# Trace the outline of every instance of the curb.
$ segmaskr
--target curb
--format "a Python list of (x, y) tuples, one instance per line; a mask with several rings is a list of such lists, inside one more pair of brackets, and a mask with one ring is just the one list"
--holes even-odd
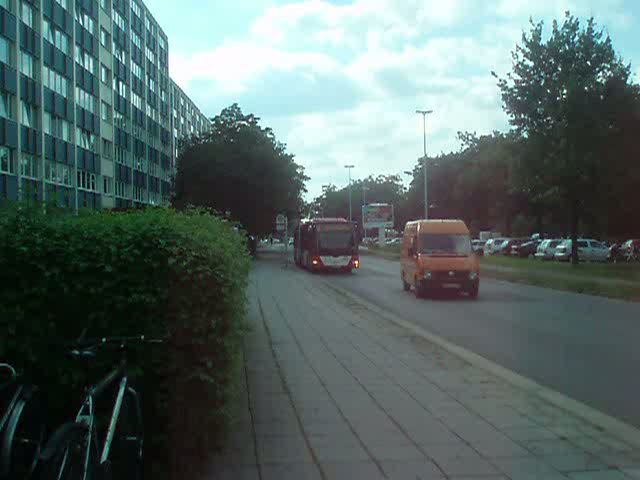
[(439, 336), (432, 333), (385, 310), (350, 292), (339, 289), (327, 283), (327, 286), (370, 310), (393, 323), (408, 330), (473, 365), (486, 371), (523, 390), (533, 396), (537, 397), (590, 423), (605, 430), (636, 448), (640, 448), (640, 429), (632, 426), (547, 387), (541, 385), (536, 382), (466, 349), (452, 343)]

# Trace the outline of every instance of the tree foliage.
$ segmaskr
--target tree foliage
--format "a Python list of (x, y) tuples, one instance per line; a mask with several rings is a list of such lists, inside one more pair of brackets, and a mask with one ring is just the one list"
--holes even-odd
[(610, 165), (620, 159), (606, 154), (607, 148), (616, 129), (616, 116), (622, 106), (618, 99), (630, 88), (630, 66), (624, 63), (616, 53), (610, 40), (591, 17), (583, 27), (581, 22), (567, 12), (562, 25), (554, 21), (549, 39), (543, 36), (543, 22), (531, 23), (531, 31), (523, 34), (521, 42), (512, 54), (513, 68), (506, 78), (498, 79), (504, 106), (516, 134), (523, 138), (528, 151), (519, 166), (522, 184), (533, 200), (551, 200), (569, 213), (574, 250), (572, 258), (577, 261), (576, 242), (581, 218), (589, 208), (594, 208), (593, 200), (603, 197), (608, 187), (615, 180), (608, 175), (616, 169)]
[(237, 104), (232, 104), (213, 119), (212, 129), (204, 134), (190, 137), (180, 145), (175, 184), (174, 207), (181, 208), (191, 205), (213, 208), (221, 212), (230, 211), (233, 218), (241, 222), (250, 233), (265, 233), (272, 230), (274, 217), (279, 213), (284, 212), (292, 216), (298, 213), (303, 206), (302, 195), (306, 190), (304, 169), (294, 161), (294, 156), (286, 150), (286, 145), (277, 140), (272, 130), (259, 124), (259, 118), (252, 114), (244, 114)]

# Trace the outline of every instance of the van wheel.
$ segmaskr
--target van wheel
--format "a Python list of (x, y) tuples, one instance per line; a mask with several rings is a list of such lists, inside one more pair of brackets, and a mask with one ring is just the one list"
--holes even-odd
[(416, 298), (420, 299), (424, 297), (424, 287), (422, 286), (420, 281), (416, 278), (415, 280), (414, 293)]
[(479, 285), (472, 286), (468, 293), (470, 298), (474, 300), (475, 300), (478, 298), (479, 290)]
[(406, 291), (410, 291), (411, 287), (410, 283), (406, 282), (404, 274), (402, 274), (402, 280), (403, 290)]

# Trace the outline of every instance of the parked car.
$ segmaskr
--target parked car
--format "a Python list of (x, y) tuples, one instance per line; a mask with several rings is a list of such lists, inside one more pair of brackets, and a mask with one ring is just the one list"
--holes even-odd
[(477, 239), (472, 241), (472, 249), (475, 254), (479, 256), (483, 256), (484, 254), (484, 244), (487, 243), (482, 241), (482, 240)]
[(640, 239), (630, 239), (623, 244), (622, 248), (621, 248), (626, 261), (640, 261)]
[(547, 239), (542, 241), (538, 247), (536, 252), (534, 256), (536, 259), (549, 260), (553, 260), (554, 258), (556, 247), (563, 241), (560, 239)]
[(508, 244), (511, 239), (507, 238), (503, 238), (500, 242), (494, 243), (492, 254), (495, 255), (504, 255), (507, 248)]
[(542, 242), (542, 240), (530, 240), (526, 241), (519, 245), (514, 245), (512, 248), (512, 255), (517, 256), (521, 258), (528, 258), (534, 256), (539, 246)]
[(514, 239), (510, 239), (502, 246), (501, 251), (503, 255), (512, 256), (518, 256), (518, 249), (521, 244), (529, 239), (523, 238), (516, 238)]
[(493, 255), (498, 247), (503, 243), (505, 239), (503, 238), (495, 238), (487, 240), (484, 249), (485, 254), (492, 255)]
[[(608, 260), (609, 256), (609, 250), (603, 243), (593, 239), (577, 239), (578, 253), (578, 259), (582, 261), (598, 261), (603, 262)], [(555, 259), (561, 261), (568, 261), (571, 259), (572, 245), (572, 240), (565, 240), (556, 248)]]

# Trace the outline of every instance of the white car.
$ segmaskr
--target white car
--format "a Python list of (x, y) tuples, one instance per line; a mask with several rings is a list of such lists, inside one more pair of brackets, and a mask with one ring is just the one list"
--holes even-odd
[(494, 239), (489, 239), (485, 244), (484, 249), (484, 253), (488, 255), (490, 255), (495, 254), (499, 247), (503, 243), (505, 239), (503, 238), (492, 238)]
[(538, 246), (537, 251), (533, 258), (545, 260), (553, 260), (556, 252), (556, 247), (563, 241), (559, 239), (548, 239), (542, 241), (542, 243)]
[[(606, 262), (609, 257), (609, 249), (602, 243), (593, 239), (577, 239), (578, 255), (578, 259), (583, 260), (597, 262)], [(561, 261), (569, 261), (571, 257), (572, 245), (572, 240), (565, 240), (556, 248), (555, 259)]]

